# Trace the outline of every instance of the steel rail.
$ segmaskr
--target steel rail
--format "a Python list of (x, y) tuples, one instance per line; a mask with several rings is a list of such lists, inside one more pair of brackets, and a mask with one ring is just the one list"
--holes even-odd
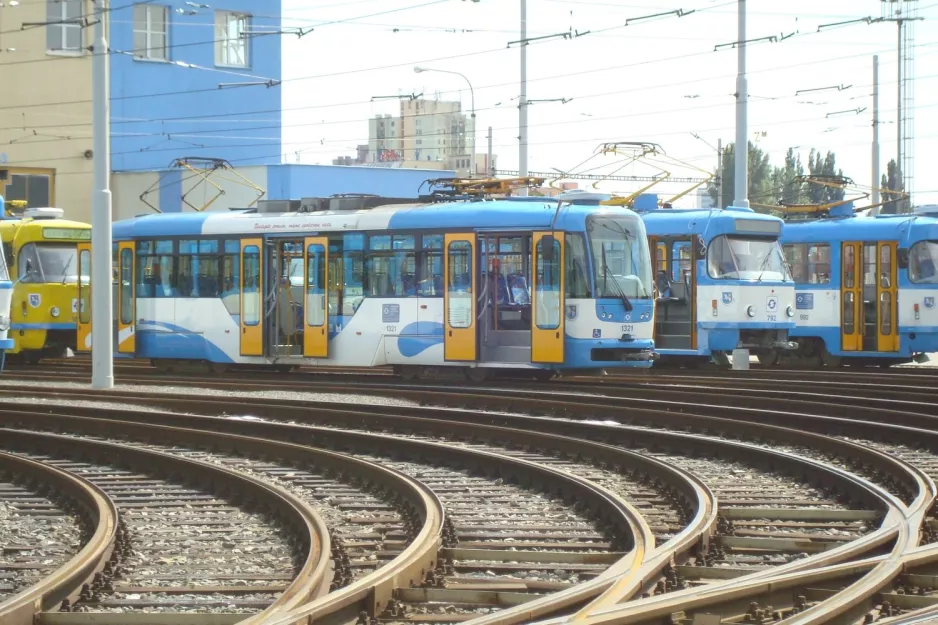
[[(44, 424), (61, 428), (79, 423), (85, 433), (92, 431), (103, 436), (113, 436), (117, 433), (135, 436), (149, 440), (157, 439), (187, 446), (198, 445), (231, 450), (238, 453), (275, 453), (282, 458), (306, 463), (313, 462), (317, 468), (330, 468), (363, 476), (371, 482), (385, 485), (406, 498), (413, 513), (423, 521), (415, 540), (399, 555), (373, 574), (364, 577), (354, 584), (332, 592), (329, 596), (331, 605), (345, 607), (357, 601), (376, 610), (386, 605), (391, 593), (390, 581), (404, 588), (421, 582), (426, 572), (435, 568), (441, 542), (445, 513), (439, 497), (423, 484), (397, 471), (375, 463), (323, 449), (287, 442), (198, 429), (173, 427), (132, 421), (118, 421), (49, 413), (32, 413), (23, 411), (20, 418), (33, 425)], [(294, 595), (289, 603), (273, 606), (257, 617), (245, 617), (244, 625), (259, 623), (271, 616), (273, 611), (282, 612), (323, 596), (328, 585), (324, 583), (328, 559), (318, 563), (314, 578), (323, 580), (304, 594), (293, 590), (295, 583), (283, 593)], [(359, 594), (357, 586), (368, 586), (367, 596)], [(159, 413), (144, 413), (150, 418), (158, 418)], [(324, 554), (330, 553), (327, 542)]]
[[(644, 437), (650, 443), (656, 438), (677, 436), (682, 440), (696, 440), (730, 448), (748, 448), (750, 452), (781, 458), (786, 457), (792, 462), (814, 466), (815, 470), (832, 471), (848, 482), (855, 482), (859, 490), (868, 489), (868, 495), (886, 500), (889, 513), (883, 527), (879, 530), (836, 549), (759, 574), (754, 579), (769, 578), (781, 571), (796, 571), (840, 561), (867, 553), (871, 548), (902, 537), (909, 530), (903, 504), (886, 493), (847, 472), (774, 450), (768, 450), (762, 447), (727, 441), (706, 441), (698, 436), (643, 429), (635, 431), (629, 429), (629, 438)], [(487, 420), (507, 420), (528, 423), (528, 437), (531, 430), (552, 431), (568, 437), (576, 436), (575, 428), (607, 432), (606, 437), (617, 428), (600, 424), (588, 424), (511, 415), (477, 415), (463, 411), (446, 411), (446, 416), (467, 421), (473, 425), (470, 431), (476, 431)], [(817, 442), (823, 441), (841, 449), (841, 453), (863, 455), (880, 460), (893, 471), (902, 471), (904, 465), (883, 454), (843, 441), (825, 439), (816, 435), (787, 431), (796, 438), (812, 438)], [(371, 428), (378, 427), (388, 419), (377, 415), (365, 415), (360, 411), (333, 408), (331, 414), (336, 423)], [(310, 409), (301, 402), (280, 401), (269, 406), (268, 413), (282, 419), (310, 419), (313, 413), (324, 411), (322, 407)], [(910, 479), (917, 480), (915, 491), (921, 499), (927, 498), (922, 493), (935, 488), (927, 485), (928, 480), (913, 472)], [(133, 398), (158, 405), (167, 399), (154, 396)], [(224, 408), (223, 404), (201, 400), (203, 408)], [(397, 417), (411, 428), (415, 427), (416, 418)], [(459, 421), (439, 421), (454, 432)], [(186, 398), (185, 402), (190, 408), (200, 400)], [(266, 404), (256, 404), (252, 406), (255, 411)], [(243, 412), (244, 402), (235, 405)], [(784, 431), (772, 426), (772, 431)], [(916, 503), (916, 509), (921, 510), (922, 506)], [(384, 412), (391, 407), (382, 406)], [(766, 433), (764, 429), (756, 434)], [(298, 409), (302, 405), (302, 415)]]
[[(310, 506), (286, 490), (240, 472), (228, 470), (212, 464), (163, 452), (92, 439), (71, 437), (44, 432), (29, 431), (5, 427), (1, 429), (3, 445), (19, 444), (27, 446), (41, 446), (42, 450), (54, 449), (70, 455), (79, 450), (94, 455), (106, 454), (110, 457), (123, 457), (146, 466), (168, 466), (181, 471), (186, 476), (197, 475), (207, 480), (216, 488), (224, 487), (241, 494), (250, 493), (277, 513), (298, 532), (309, 550), (299, 574), (283, 593), (256, 618), (299, 605), (318, 593), (327, 582), (326, 575), (331, 561), (331, 547), (328, 529), (319, 514)], [(24, 412), (31, 423), (52, 421), (49, 414)], [(101, 434), (113, 436), (112, 432)]]
[(118, 533), (118, 512), (113, 500), (99, 488), (81, 477), (58, 468), (23, 457), (0, 451), (0, 466), (19, 476), (30, 476), (62, 493), (81, 508), (88, 517), (94, 529), (92, 536), (74, 556), (60, 566), (51, 574), (13, 596), (0, 603), (0, 622), (9, 625), (33, 625), (37, 610), (50, 610), (67, 599), (73, 601), (79, 594), (84, 584), (90, 584), (95, 574), (102, 571), (114, 548)]
[[(419, 450), (424, 457), (430, 454), (435, 461), (444, 462), (457, 456), (489, 472), (510, 467), (519, 472), (532, 483), (546, 485), (547, 481), (563, 483), (606, 522), (617, 526), (632, 536), (633, 548), (613, 565), (614, 577), (638, 570), (652, 553), (649, 546), (654, 540), (646, 521), (633, 506), (607, 489), (562, 471), (521, 459), (478, 450), (453, 447), (440, 443), (407, 439), (394, 439), (395, 446)], [(218, 439), (223, 428), (242, 430), (246, 436), (256, 436), (259, 430), (277, 428), (286, 440), (295, 440), (297, 427), (284, 424), (233, 421), (216, 417), (203, 417), (173, 413), (142, 412), (129, 415), (125, 409), (92, 408), (95, 418), (53, 413), (43, 413), (12, 411), (11, 405), (0, 405), (0, 418), (8, 419), (4, 413), (11, 410), (15, 417), (34, 427), (38, 424), (63, 425), (69, 422), (112, 436), (117, 432), (140, 431), (177, 430), (189, 444), (202, 439), (208, 442)], [(422, 580), (423, 569), (420, 577), (407, 576), (397, 569), (386, 567), (381, 568), (381, 580), (364, 578), (340, 591), (331, 593), (295, 609), (282, 622), (305, 618), (320, 620), (352, 604), (372, 597), (369, 607), (372, 614), (377, 614), (384, 606), (393, 588), (408, 587)], [(365, 441), (378, 449), (387, 449), (389, 438), (367, 432), (337, 430), (305, 426), (316, 440), (335, 440), (336, 447), (352, 446), (359, 449)], [(128, 420), (128, 416), (147, 421), (158, 419), (164, 422), (184, 423), (188, 426), (201, 425), (212, 429), (171, 428)], [(583, 598), (558, 593), (558, 609)], [(516, 609), (504, 610), (511, 622), (521, 622)], [(531, 432), (518, 432), (519, 436), (531, 437)], [(81, 408), (71, 407), (69, 413), (81, 412)], [(642, 459), (630, 454), (633, 460)], [(277, 609), (280, 615), (287, 610)]]

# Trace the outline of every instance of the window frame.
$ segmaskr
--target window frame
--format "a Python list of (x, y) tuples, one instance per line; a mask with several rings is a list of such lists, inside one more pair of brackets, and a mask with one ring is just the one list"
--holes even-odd
[[(252, 16), (246, 13), (224, 10), (216, 10), (214, 24), (215, 34), (214, 57), (215, 67), (247, 68), (251, 66), (250, 57), (251, 52), (249, 30)], [(243, 62), (233, 62), (231, 58), (232, 45), (239, 45), (238, 38), (242, 47)], [(232, 22), (243, 22), (237, 39), (230, 37)]]
[[(46, 53), (50, 55), (71, 56), (80, 56), (85, 54), (83, 22), (85, 16), (84, 5), (84, 0), (47, 0), (47, 19), (49, 23), (46, 26)], [(78, 31), (78, 40), (77, 47), (67, 47), (68, 41), (67, 33), (71, 29)], [(77, 17), (69, 17), (69, 7), (77, 7)], [(49, 44), (56, 43), (61, 47), (55, 47)], [(75, 22), (66, 22), (66, 20), (78, 20)], [(57, 41), (52, 41), (54, 37)]]
[[(133, 58), (137, 61), (144, 61), (165, 62), (169, 61), (169, 8), (165, 5), (150, 3), (140, 3), (134, 4), (133, 25), (133, 36), (135, 41), (138, 33), (144, 36), (144, 48), (138, 48), (135, 42), (133, 46)], [(157, 11), (162, 12), (162, 30), (158, 31), (154, 27), (153, 13)], [(164, 38), (162, 47), (154, 46), (152, 39), (155, 35), (160, 35)], [(143, 24), (138, 23), (138, 9), (143, 9)], [(162, 56), (157, 56), (153, 51), (162, 49)]]

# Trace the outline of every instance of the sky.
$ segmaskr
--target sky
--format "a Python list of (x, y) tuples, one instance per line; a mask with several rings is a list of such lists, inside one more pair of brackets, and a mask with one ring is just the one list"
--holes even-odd
[[(529, 105), (529, 171), (611, 171), (616, 157), (593, 155), (601, 142), (644, 141), (657, 143), (669, 157), (685, 163), (665, 166), (674, 176), (696, 176), (717, 166), (716, 145), (734, 141), (737, 52), (730, 44), (737, 41), (737, 0), (527, 0), (527, 38), (566, 33), (573, 36), (541, 39), (527, 46), (527, 97), (532, 100), (568, 98), (569, 102), (537, 102)], [(283, 29), (314, 29), (302, 36), (284, 34), (283, 97), (285, 162), (328, 163), (338, 155), (354, 155), (355, 145), (368, 142), (368, 117), (399, 113), (399, 101), (372, 97), (405, 94), (461, 100), (468, 111), (471, 93), (463, 77), (439, 72), (414, 73), (415, 66), (459, 72), (472, 84), (477, 115), (477, 152), (485, 152), (487, 128), (493, 127), (493, 147), (500, 170), (518, 169), (520, 66), (520, 0), (283, 0)], [(860, 185), (872, 185), (872, 55), (879, 54), (881, 172), (897, 150), (897, 25), (891, 22), (818, 27), (866, 17), (880, 18), (887, 3), (877, 0), (789, 0), (784, 3), (748, 0), (747, 40), (775, 37), (747, 45), (747, 74), (749, 83), (748, 136), (780, 166), (789, 147), (806, 159), (811, 148), (835, 152), (838, 166)], [(905, 0), (903, 4), (916, 4), (922, 21), (914, 22), (914, 203), (938, 203), (938, 180), (933, 176), (938, 130), (938, 0)], [(605, 191), (630, 192), (642, 185), (634, 182), (605, 182), (598, 187)], [(632, 164), (620, 174), (649, 175), (658, 171), (648, 164)], [(663, 182), (654, 191), (678, 193), (689, 185)], [(692, 194), (681, 203), (693, 204)]]

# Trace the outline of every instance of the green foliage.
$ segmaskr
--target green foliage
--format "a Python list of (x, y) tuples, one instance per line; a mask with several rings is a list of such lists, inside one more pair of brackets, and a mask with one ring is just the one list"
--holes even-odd
[[(763, 205), (825, 203), (843, 199), (845, 190), (801, 181), (806, 172), (800, 157), (791, 147), (787, 152), (782, 166), (776, 167), (770, 164), (768, 155), (749, 141), (748, 156), (748, 197), (751, 203)], [(807, 174), (828, 177), (843, 177), (843, 171), (836, 168), (835, 154), (829, 151), (823, 156), (820, 151), (812, 149), (808, 157)], [(725, 147), (723, 155), (723, 207), (731, 205), (734, 195), (735, 149), (731, 142)], [(713, 179), (707, 187), (712, 200), (716, 203), (718, 190), (717, 181)], [(753, 207), (760, 212), (767, 212), (772, 209)]]

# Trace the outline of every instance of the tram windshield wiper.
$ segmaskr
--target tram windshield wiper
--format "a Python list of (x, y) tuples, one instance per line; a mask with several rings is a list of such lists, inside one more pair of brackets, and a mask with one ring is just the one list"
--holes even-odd
[[(614, 273), (612, 276), (612, 283), (617, 295), (623, 303), (624, 307), (627, 312), (633, 311), (633, 306), (618, 282)], [(604, 283), (603, 288), (604, 294), (606, 291), (607, 284), (609, 280), (609, 275), (610, 271), (606, 259), (606, 243), (601, 243), (601, 254)]]

